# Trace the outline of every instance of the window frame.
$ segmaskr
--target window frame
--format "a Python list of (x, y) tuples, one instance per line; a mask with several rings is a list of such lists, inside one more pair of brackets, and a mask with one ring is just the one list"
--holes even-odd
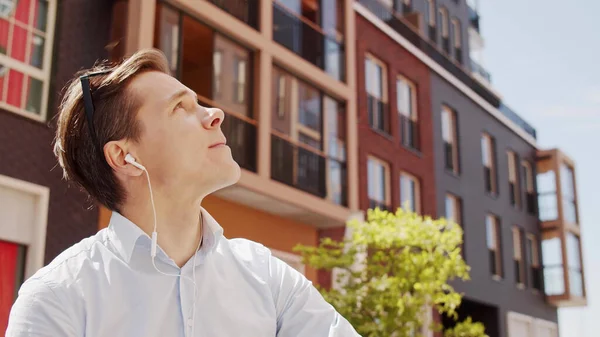
[[(369, 201), (373, 200), (374, 201), (382, 203), (388, 206), (391, 206), (391, 191), (390, 185), (391, 179), (390, 170), (390, 166), (387, 162), (372, 155), (367, 155), (367, 193)], [(382, 166), (384, 169), (384, 182), (383, 186), (384, 192), (384, 199), (386, 200), (381, 200), (373, 199), (369, 192), (369, 184), (372, 178), (368, 173), (368, 166), (370, 161)]]
[(518, 287), (519, 288), (524, 290), (526, 281), (525, 272), (526, 271), (525, 266), (523, 254), (523, 248), (522, 229), (515, 225), (512, 229), (513, 251), (513, 261), (518, 262), (518, 270), (515, 270), (516, 275), (515, 279)]
[[(417, 88), (414, 82), (410, 80), (406, 77), (400, 74), (396, 75), (396, 105), (397, 111), (399, 115), (407, 117), (416, 123), (418, 120), (417, 94)], [(409, 88), (410, 92), (410, 110), (408, 115), (404, 112), (400, 110), (400, 97), (398, 87), (400, 83), (404, 83)]]
[(451, 24), (453, 27), (453, 44), (454, 48), (458, 49), (462, 49), (462, 37), (461, 26), (460, 21), (456, 18), (452, 18), (451, 20)]
[[(490, 190), (487, 190), (487, 186), (483, 186), (485, 187), (487, 193), (493, 196), (497, 196), (499, 194), (498, 190), (497, 173), (496, 152), (495, 139), (491, 135), (484, 131), (481, 136), (482, 154), (482, 164), (484, 168), (488, 168), (490, 171)], [(484, 147), (488, 148), (487, 149), (486, 153), (484, 153)], [(489, 167), (487, 162), (485, 161), (489, 161)]]
[[(380, 102), (383, 106), (384, 121), (379, 121), (379, 117), (377, 113), (374, 113), (372, 117), (373, 123), (369, 126), (376, 130), (389, 133), (391, 128), (390, 121), (390, 110), (388, 106), (389, 105), (388, 88), (388, 80), (387, 67), (385, 63), (370, 53), (365, 53), (365, 90), (367, 97), (367, 105), (368, 107), (369, 96), (373, 98), (373, 103), (376, 106), (370, 107), (373, 112), (377, 111), (377, 104)], [(381, 67), (381, 77), (379, 78), (381, 91), (381, 97), (378, 97), (369, 91), (370, 72), (368, 70), (368, 62), (375, 66)], [(380, 124), (384, 127), (382, 131), (376, 126)], [(369, 106), (367, 112), (369, 111)]]
[[(495, 255), (495, 261), (494, 261), (497, 273), (492, 275), (493, 280), (502, 280), (504, 272), (503, 267), (502, 253), (501, 242), (501, 232), (500, 219), (496, 215), (490, 214), (486, 214), (486, 244), (488, 251), (494, 251)], [(489, 247), (488, 237), (488, 233), (490, 225), (487, 220), (491, 220), (491, 226), (494, 232), (492, 233), (494, 242), (494, 248)], [(490, 273), (491, 271), (491, 266), (490, 267)]]
[(404, 208), (404, 203), (408, 200), (404, 200), (403, 191), (403, 183), (404, 179), (406, 179), (413, 183), (414, 189), (414, 200), (411, 201), (411, 206), (415, 213), (420, 214), (422, 213), (421, 206), (421, 186), (419, 178), (414, 175), (409, 173), (405, 171), (400, 171), (399, 176), (399, 193), (400, 207)]
[(441, 23), (440, 21), (441, 29), (441, 34), (443, 38), (449, 38), (450, 36), (449, 17), (449, 13), (446, 7), (442, 6), (440, 6), (438, 12), (440, 13)]
[[(445, 129), (444, 122), (444, 114), (446, 113), (448, 116), (449, 125), (447, 126), (451, 129), (448, 132), (450, 137), (449, 142), (452, 147), (452, 158), (453, 168), (449, 171), (456, 175), (460, 174), (459, 152), (458, 139), (457, 112), (455, 110), (444, 104), (443, 104), (441, 108), (442, 137), (445, 144), (446, 141), (443, 135), (445, 134), (444, 129)], [(444, 157), (444, 163), (448, 160)], [(449, 168), (444, 168), (447, 170)]]
[(521, 202), (521, 187), (519, 181), (519, 162), (518, 157), (515, 151), (511, 150), (507, 150), (508, 179), (509, 185), (509, 194), (510, 192), (510, 184), (514, 185), (513, 186), (513, 195), (512, 195), (514, 202), (510, 205), (516, 208), (520, 208)]
[[(8, 56), (10, 47), (12, 46), (13, 35), (15, 25), (25, 30), (27, 34), (27, 39), (25, 55), (25, 60), (28, 60), (31, 56), (31, 48), (33, 36), (38, 35), (39, 30), (30, 25), (15, 20), (14, 15), (5, 19), (9, 24), (8, 38), (6, 54), (0, 54), (0, 65), (7, 67), (3, 89), (0, 94), (0, 108), (5, 110), (39, 122), (43, 122), (47, 121), (48, 115), (48, 107), (50, 91), (51, 72), (54, 60), (52, 56), (55, 35), (57, 8), (57, 0), (47, 0), (48, 8), (46, 19), (46, 30), (43, 35), (44, 41), (43, 59), (41, 68), (31, 65), (25, 61), (21, 61)], [(20, 106), (26, 103), (28, 91), (27, 89), (30, 78), (38, 80), (42, 83), (39, 114), (29, 111), (24, 108), (16, 107), (5, 102), (1, 101), (1, 99), (7, 96), (9, 87), (8, 78), (11, 69), (23, 74), (22, 93), (21, 91)], [(35, 14), (35, 6), (30, 6), (29, 21)]]

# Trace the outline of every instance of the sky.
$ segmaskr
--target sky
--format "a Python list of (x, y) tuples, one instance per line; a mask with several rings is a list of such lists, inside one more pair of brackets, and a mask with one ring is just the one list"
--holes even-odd
[(600, 190), (600, 177), (596, 173), (600, 166), (600, 64), (600, 32), (597, 25), (597, 15), (600, 11), (600, 0), (479, 0), (479, 8), (481, 33), (485, 41), (484, 66), (492, 75), (492, 84), (510, 107), (537, 129), (539, 146), (543, 148), (558, 147), (575, 161), (586, 284), (588, 295), (588, 307), (559, 309), (559, 321), (560, 337), (598, 337), (597, 323), (600, 318), (600, 244), (595, 244), (594, 240), (600, 238), (600, 209), (597, 194)]

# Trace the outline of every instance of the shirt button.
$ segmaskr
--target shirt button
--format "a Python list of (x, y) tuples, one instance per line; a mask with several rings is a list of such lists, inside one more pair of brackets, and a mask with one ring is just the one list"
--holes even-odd
[(192, 318), (188, 318), (187, 323), (189, 327), (190, 325), (190, 328), (193, 324), (193, 320)]

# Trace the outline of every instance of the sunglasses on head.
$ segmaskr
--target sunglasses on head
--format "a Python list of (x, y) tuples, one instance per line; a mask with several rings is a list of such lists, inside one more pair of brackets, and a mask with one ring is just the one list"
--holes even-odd
[(80, 76), (80, 80), (82, 88), (82, 92), (85, 112), (89, 130), (90, 134), (92, 138), (93, 142), (99, 146), (93, 122), (93, 118), (95, 110), (92, 98), (92, 94), (90, 84), (90, 77), (107, 74), (113, 70), (104, 70), (90, 73)]

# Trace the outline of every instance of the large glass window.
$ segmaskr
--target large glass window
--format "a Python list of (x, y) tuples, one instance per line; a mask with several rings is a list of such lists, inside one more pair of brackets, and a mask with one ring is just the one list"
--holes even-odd
[(441, 116), (442, 128), (442, 137), (444, 141), (444, 156), (445, 168), (456, 174), (459, 174), (459, 158), (458, 137), (456, 112), (448, 107), (446, 106), (442, 106)]
[(493, 276), (499, 278), (503, 276), (502, 265), (502, 258), (501, 241), (500, 226), (498, 218), (495, 216), (490, 214), (486, 216), (486, 241), (488, 250), (489, 258), (490, 271)]
[(374, 208), (377, 206), (385, 207), (389, 207), (390, 203), (389, 188), (389, 183), (390, 179), (389, 174), (389, 167), (385, 162), (374, 157), (369, 157), (368, 162), (368, 195), (371, 203), (371, 207)]
[(565, 290), (563, 262), (561, 244), (560, 238), (555, 237), (542, 240), (542, 248), (544, 271), (544, 285), (546, 294), (550, 296), (553, 295), (559, 295), (564, 294)]
[(407, 173), (402, 172), (400, 175), (400, 203), (403, 208), (407, 207), (410, 211), (420, 213), (420, 187), (419, 180), (415, 177)]
[(491, 136), (485, 133), (483, 133), (481, 139), (482, 157), (484, 169), (484, 176), (485, 188), (486, 192), (493, 194), (497, 194), (496, 170), (495, 149), (495, 142)]
[(380, 61), (369, 55), (365, 59), (365, 83), (367, 94), (367, 103), (369, 123), (374, 129), (389, 133), (390, 130), (387, 101), (386, 86), (387, 77), (385, 73), (385, 65)]
[(572, 233), (567, 233), (566, 237), (567, 239), (567, 255), (569, 279), (570, 290), (570, 294), (576, 296), (583, 297), (583, 280), (581, 263), (580, 248), (580, 242), (579, 238)]
[(561, 166), (561, 187), (563, 207), (564, 216), (564, 220), (570, 223), (574, 224), (578, 224), (577, 213), (577, 207), (575, 191), (575, 187), (573, 169), (564, 163)]
[(545, 172), (541, 172), (537, 174), (538, 199), (539, 217), (542, 222), (555, 220), (558, 219), (557, 197), (556, 190), (556, 176), (554, 170), (550, 170)]
[(17, 1), (5, 1), (2, 5), (2, 11), (3, 15), (0, 19), (0, 78), (0, 107), (39, 120), (44, 120), (46, 116), (50, 70), (51, 53), (54, 28), (56, 7), (56, 0), (21, 0)]

